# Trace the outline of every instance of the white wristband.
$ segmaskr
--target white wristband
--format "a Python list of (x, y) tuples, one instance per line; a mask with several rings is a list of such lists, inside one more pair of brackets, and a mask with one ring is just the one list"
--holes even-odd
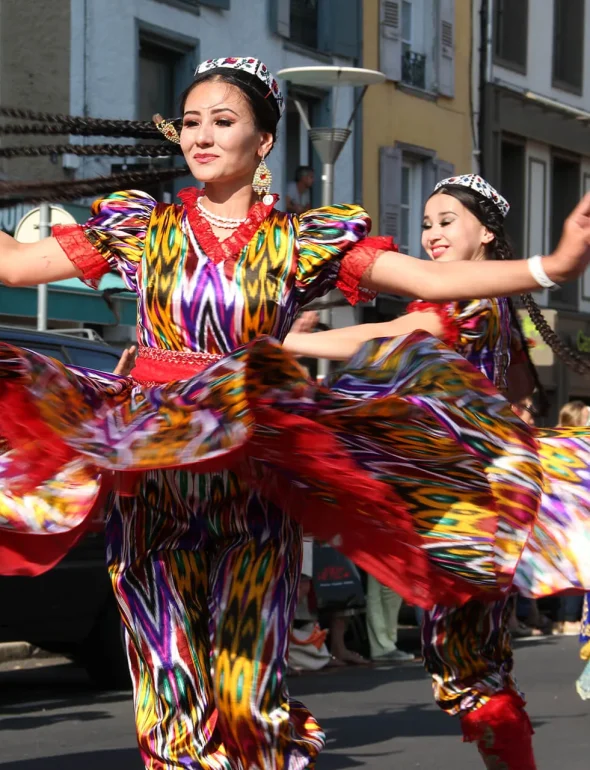
[(529, 258), (527, 262), (530, 272), (535, 281), (542, 287), (548, 289), (556, 288), (557, 284), (548, 277), (543, 267), (541, 255), (536, 255)]

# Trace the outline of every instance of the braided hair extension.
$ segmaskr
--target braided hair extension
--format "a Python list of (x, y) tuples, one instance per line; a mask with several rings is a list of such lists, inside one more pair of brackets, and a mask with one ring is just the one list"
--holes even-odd
[[(489, 245), (489, 258), (506, 260), (515, 258), (513, 248), (505, 232), (503, 216), (494, 203), (476, 192), (463, 187), (450, 186), (438, 189), (437, 193), (442, 192), (456, 198), (494, 235), (494, 241)], [(520, 294), (520, 299), (542, 339), (564, 363), (578, 373), (583, 375), (590, 373), (590, 364), (564, 342), (549, 325), (543, 315), (541, 309), (530, 293)], [(512, 301), (509, 300), (511, 316), (520, 335), (534, 379), (542, 398), (547, 399), (544, 390), (540, 384), (537, 371), (530, 357), (530, 353)]]
[[(102, 119), (47, 113), (8, 107), (0, 106), (0, 117), (5, 117), (23, 120), (36, 121), (46, 125), (39, 126), (39, 130), (34, 130), (33, 126), (19, 128), (18, 126), (3, 126), (1, 133), (21, 134), (34, 133), (58, 133), (88, 136), (96, 135), (103, 136), (142, 138), (162, 138), (152, 122), (125, 120)], [(49, 129), (49, 125), (55, 126), (55, 130)]]
[(33, 124), (29, 125), (11, 124), (0, 125), (0, 135), (54, 135), (105, 136), (117, 138), (128, 138), (161, 139), (161, 135), (157, 129), (135, 129), (131, 127), (111, 128), (100, 126), (82, 126), (58, 123), (59, 124)]
[(70, 154), (78, 156), (93, 156), (140, 157), (167, 157), (181, 154), (180, 146), (167, 142), (155, 144), (139, 144), (121, 145), (111, 144), (89, 145), (74, 145), (70, 144), (60, 145), (50, 145), (15, 147), (0, 147), (0, 157), (8, 158), (23, 157), (33, 157)]
[[(82, 180), (70, 180), (55, 182), (0, 182), (0, 209), (9, 207), (17, 203), (37, 203), (70, 200), (75, 200), (82, 197), (91, 197), (100, 192), (111, 192), (121, 189), (132, 189), (142, 185), (168, 181), (188, 174), (188, 168), (177, 168), (153, 169), (138, 171), (130, 170), (112, 175)], [(12, 197), (3, 197), (8, 193)], [(20, 193), (16, 197), (13, 193)]]

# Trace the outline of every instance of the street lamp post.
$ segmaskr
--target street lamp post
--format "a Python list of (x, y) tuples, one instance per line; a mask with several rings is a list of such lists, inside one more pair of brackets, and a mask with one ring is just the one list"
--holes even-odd
[[(322, 163), (322, 206), (328, 206), (334, 203), (334, 172), (335, 164), (351, 133), (351, 127), (368, 87), (385, 81), (385, 75), (378, 71), (359, 68), (330, 66), (314, 66), (284, 69), (278, 72), (279, 77), (295, 85), (313, 86), (332, 89), (333, 101), (333, 127), (312, 127), (300, 102), (296, 98), (292, 99), (307, 130), (310, 140)], [(362, 86), (362, 90), (354, 106), (345, 129), (335, 126), (338, 90), (340, 86), (357, 87)], [(331, 313), (325, 297), (320, 306), (320, 323), (330, 326), (331, 321)], [(318, 362), (318, 377), (323, 379), (328, 373), (329, 362), (321, 358)]]

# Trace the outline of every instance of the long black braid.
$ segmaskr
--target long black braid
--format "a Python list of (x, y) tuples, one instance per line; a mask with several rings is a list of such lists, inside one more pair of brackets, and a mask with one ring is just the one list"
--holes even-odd
[(6, 125), (0, 126), (0, 134), (54, 134), (92, 136), (101, 136), (162, 139), (162, 135), (152, 122), (125, 120), (99, 119), (95, 118), (38, 112), (22, 109), (0, 106), (0, 117), (10, 118), (38, 122), (39, 126), (13, 125)]
[[(0, 158), (51, 156), (70, 154), (78, 156), (131, 157), (165, 158), (181, 154), (180, 147), (165, 139), (154, 123), (141, 121), (100, 119), (48, 113), (0, 106), (0, 117), (33, 122), (32, 124), (0, 124), (0, 135), (30, 136), (36, 135), (113, 137), (150, 140), (149, 144), (123, 143), (31, 145), (0, 147)], [(156, 167), (145, 170), (135, 170), (131, 167), (124, 172), (88, 179), (70, 179), (37, 182), (5, 181), (0, 182), (0, 209), (19, 203), (35, 203), (72, 200), (114, 190), (168, 181), (186, 175), (187, 168)]]
[(121, 189), (130, 189), (164, 182), (187, 175), (189, 171), (186, 167), (179, 168), (156, 168), (145, 170), (135, 170), (131, 168), (127, 171), (115, 174), (80, 180), (68, 180), (53, 182), (6, 182), (0, 181), (0, 209), (9, 207), (19, 203), (29, 203), (36, 204), (44, 202), (71, 201), (84, 197), (91, 197), (98, 193), (105, 192), (110, 192)]

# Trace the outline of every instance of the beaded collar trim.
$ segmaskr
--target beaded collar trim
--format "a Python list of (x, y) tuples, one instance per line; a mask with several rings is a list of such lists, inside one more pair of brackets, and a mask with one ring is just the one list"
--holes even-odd
[(210, 224), (197, 208), (197, 201), (204, 194), (204, 190), (200, 190), (194, 187), (190, 187), (179, 191), (178, 196), (183, 202), (189, 225), (194, 236), (210, 261), (216, 264), (226, 261), (228, 270), (233, 274), (233, 265), (239, 256), (243, 248), (248, 244), (262, 224), (274, 208), (279, 198), (279, 195), (265, 196), (270, 202), (258, 201), (251, 207), (246, 218), (227, 239), (222, 241), (215, 235)]

